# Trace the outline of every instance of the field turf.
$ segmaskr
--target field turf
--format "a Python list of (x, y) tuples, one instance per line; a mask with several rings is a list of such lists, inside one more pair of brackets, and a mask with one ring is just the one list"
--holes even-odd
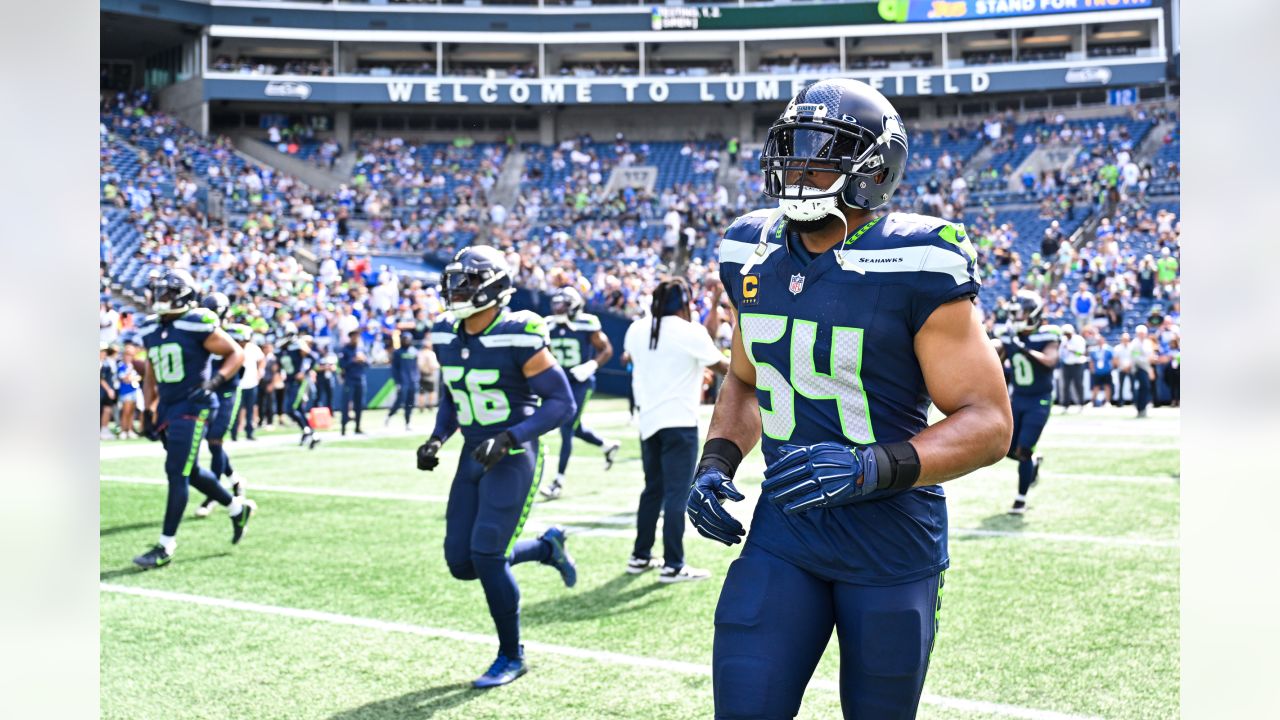
[[(480, 585), (452, 579), (442, 557), (444, 503), (461, 439), (446, 444), (439, 472), (416, 472), (413, 454), (432, 418), (416, 418), (417, 434), (383, 429), (379, 412), (366, 424), (377, 433), (359, 440), (329, 432), (316, 451), (303, 450), (286, 431), (229, 445), (231, 459), (260, 507), (242, 544), (233, 547), (224, 511), (200, 521), (186, 514), (174, 563), (158, 571), (136, 572), (130, 560), (156, 540), (165, 503), (160, 446), (141, 441), (103, 442), (101, 456), (101, 707), (105, 718), (476, 719), (710, 718), (712, 618), (724, 573), (737, 552), (686, 531), (688, 562), (712, 570), (712, 581), (669, 586), (623, 572), (633, 537), (635, 503), (642, 485), (638, 438), (621, 399), (594, 399), (585, 424), (624, 443), (617, 465), (605, 473), (599, 449), (578, 442), (562, 500), (534, 505), (525, 538), (553, 523), (566, 524), (579, 570), (578, 586), (567, 590), (551, 567), (517, 566), (530, 673), (509, 687), (474, 692), (468, 683), (492, 661), (497, 648)], [(1131, 410), (1090, 410), (1081, 415), (1053, 415), (1039, 449), (1047, 460), (1025, 518), (1006, 515), (1017, 481), (1012, 460), (946, 484), (952, 532), (940, 629), (920, 718), (1170, 718), (1178, 715), (1178, 411), (1158, 409), (1147, 420), (1133, 420)], [(801, 718), (839, 718), (835, 642), (831, 643), (805, 698)], [(730, 508), (747, 521), (763, 468), (758, 450), (747, 458), (738, 483), (749, 499)], [(548, 435), (546, 483), (554, 473), (559, 435)]]

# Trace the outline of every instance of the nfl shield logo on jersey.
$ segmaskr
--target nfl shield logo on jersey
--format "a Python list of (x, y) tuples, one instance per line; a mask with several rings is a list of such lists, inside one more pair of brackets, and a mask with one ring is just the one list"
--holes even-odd
[(792, 275), (790, 279), (789, 290), (793, 295), (798, 295), (803, 290), (805, 279), (804, 275), (800, 274)]

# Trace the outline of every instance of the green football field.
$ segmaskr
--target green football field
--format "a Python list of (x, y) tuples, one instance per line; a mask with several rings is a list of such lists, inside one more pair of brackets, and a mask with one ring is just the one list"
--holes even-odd
[[(523, 535), (530, 538), (552, 523), (566, 525), (579, 572), (578, 587), (566, 590), (553, 568), (532, 564), (518, 566), (529, 674), (508, 687), (475, 692), (468, 683), (491, 663), (497, 647), (479, 583), (453, 580), (442, 558), (444, 503), (461, 438), (447, 444), (437, 473), (417, 472), (413, 454), (432, 418), (416, 418), (417, 434), (383, 430), (379, 412), (366, 424), (377, 433), (355, 441), (330, 432), (314, 452), (298, 448), (289, 432), (228, 446), (259, 508), (241, 545), (232, 547), (225, 510), (199, 521), (187, 512), (172, 565), (146, 573), (135, 571), (130, 560), (156, 540), (166, 497), (159, 444), (107, 441), (101, 450), (101, 708), (107, 718), (330, 718), (334, 719), (709, 718), (712, 714), (710, 668), (714, 608), (726, 568), (738, 552), (686, 531), (687, 560), (714, 573), (711, 581), (664, 586), (651, 574), (625, 575), (642, 477), (636, 428), (628, 424), (625, 400), (596, 399), (587, 411), (586, 424), (624, 443), (617, 465), (606, 473), (599, 450), (578, 442), (562, 500), (535, 505)], [(1012, 460), (948, 483), (951, 556), (937, 637), (920, 718), (1170, 718), (1178, 715), (1179, 425), (1177, 410), (1157, 409), (1147, 420), (1133, 420), (1131, 410), (1091, 410), (1082, 415), (1053, 415), (1039, 449), (1047, 461), (1025, 518), (1006, 515), (1017, 482)], [(805, 698), (800, 718), (839, 718), (836, 644), (832, 641)], [(729, 506), (738, 518), (749, 519), (763, 468), (758, 451), (747, 458), (737, 483), (749, 500)], [(558, 450), (558, 436), (546, 436), (549, 483)]]

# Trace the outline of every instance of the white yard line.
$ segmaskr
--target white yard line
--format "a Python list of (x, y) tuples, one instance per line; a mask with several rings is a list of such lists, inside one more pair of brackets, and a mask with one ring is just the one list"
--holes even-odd
[[(530, 518), (526, 527), (531, 531), (540, 531), (554, 524), (562, 524), (573, 536), (590, 537), (634, 538), (634, 518), (626, 518), (615, 508), (601, 508), (597, 506), (578, 506), (568, 503), (555, 502), (536, 506), (537, 513)], [(1011, 538), (1107, 545), (1157, 547), (1179, 547), (1179, 541), (1077, 534), (1025, 532), (951, 527), (950, 536), (1006, 537)], [(310, 487), (266, 485), (254, 484), (249, 487), (249, 493), (260, 491), (315, 496), (401, 501), (438, 504), (447, 502), (447, 496)], [(117, 483), (162, 486), (168, 483), (162, 479), (126, 476), (104, 475), (100, 480)], [(588, 513), (601, 510), (611, 514), (603, 516), (581, 516), (574, 513)], [(616, 528), (574, 525), (574, 521), (594, 525), (624, 526)]]
[[(493, 645), (493, 638), (489, 635), (346, 615), (321, 611), (287, 607), (105, 583), (99, 583), (102, 592), (282, 617), (389, 632), (446, 639), (487, 646)], [(709, 677), (712, 671), (709, 665), (588, 649), (525, 640), (524, 646), (531, 652), (570, 657), (607, 664), (677, 672), (682, 674)], [(1035, 720), (1093, 720), (1087, 717), (999, 703), (926, 694), (921, 697), (924, 703), (953, 709)], [(839, 691), (838, 683), (830, 680), (812, 680), (809, 688), (833, 691)]]

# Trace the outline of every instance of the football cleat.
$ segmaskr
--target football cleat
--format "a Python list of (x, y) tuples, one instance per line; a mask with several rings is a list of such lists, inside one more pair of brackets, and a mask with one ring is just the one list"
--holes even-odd
[(562, 493), (563, 485), (560, 479), (556, 477), (547, 487), (539, 489), (539, 493), (548, 500), (553, 500), (559, 498)]
[(1009, 509), (1008, 514), (1013, 515), (1021, 515), (1025, 514), (1027, 506), (1026, 502), (1023, 500), (1015, 500), (1011, 508)]
[(615, 440), (613, 441), (607, 441), (604, 448), (605, 470), (609, 470), (614, 463), (621, 446), (620, 442)]
[(144, 569), (150, 569), (162, 567), (168, 564), (173, 559), (173, 553), (168, 552), (163, 545), (157, 544), (143, 554), (138, 556), (133, 559), (134, 564)]
[(508, 684), (519, 678), (527, 672), (527, 667), (522, 658), (508, 658), (500, 652), (495, 661), (485, 673), (473, 681), (473, 687), (480, 689), (490, 688)]
[(710, 572), (706, 570), (694, 568), (690, 566), (686, 565), (679, 568), (675, 568), (663, 567), (659, 575), (658, 581), (662, 583), (667, 584), (705, 580), (710, 579)]
[(314, 431), (309, 427), (302, 431), (298, 444), (300, 447), (306, 445), (309, 439), (314, 435)]
[(240, 513), (230, 518), (232, 523), (233, 531), (232, 544), (238, 544), (242, 538), (253, 511), (256, 510), (256, 505), (252, 500), (244, 499), (242, 502), (242, 508)]
[(209, 516), (212, 511), (212, 507), (216, 502), (211, 498), (205, 498), (195, 510), (194, 515), (197, 518), (204, 518)]
[(663, 559), (658, 557), (642, 558), (632, 555), (628, 561), (626, 569), (627, 574), (637, 575), (652, 569), (662, 568), (663, 564)]
[(559, 526), (552, 526), (541, 534), (538, 539), (549, 544), (552, 550), (550, 559), (545, 563), (556, 568), (560, 573), (566, 587), (573, 587), (576, 583), (577, 578), (576, 571), (576, 564), (565, 548), (567, 538), (564, 529)]
[(311, 437), (309, 442), (308, 449), (314, 450), (321, 441), (321, 438), (313, 433)]
[(1034, 455), (1032, 459), (1034, 468), (1033, 478), (1029, 486), (1030, 487), (1034, 487), (1038, 484), (1040, 477), (1040, 471), (1043, 461), (1043, 455)]

